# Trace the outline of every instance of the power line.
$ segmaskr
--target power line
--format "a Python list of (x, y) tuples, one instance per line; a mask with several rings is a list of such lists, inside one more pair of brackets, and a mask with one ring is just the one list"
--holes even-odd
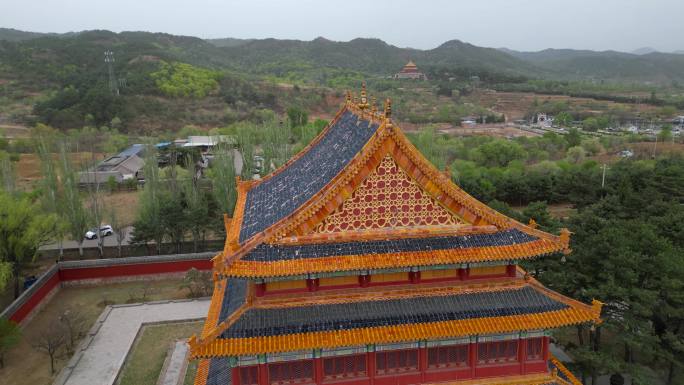
[(114, 52), (109, 50), (104, 52), (105, 60), (104, 58), (106, 64), (108, 68), (109, 82), (109, 87), (111, 92), (117, 96), (119, 95), (119, 85), (114, 73), (113, 64), (115, 60), (114, 57)]

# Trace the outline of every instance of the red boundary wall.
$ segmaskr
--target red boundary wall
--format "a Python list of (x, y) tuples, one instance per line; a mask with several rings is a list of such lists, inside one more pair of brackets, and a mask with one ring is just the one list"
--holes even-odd
[(73, 282), (111, 278), (177, 273), (184, 272), (192, 268), (200, 270), (211, 270), (212, 266), (211, 259), (216, 253), (203, 253), (199, 254), (188, 254), (161, 256), (140, 257), (60, 262), (46, 272), (27, 290), (1, 313), (0, 317), (5, 317), (17, 323), (22, 323), (50, 294), (54, 290), (59, 288), (62, 282)]

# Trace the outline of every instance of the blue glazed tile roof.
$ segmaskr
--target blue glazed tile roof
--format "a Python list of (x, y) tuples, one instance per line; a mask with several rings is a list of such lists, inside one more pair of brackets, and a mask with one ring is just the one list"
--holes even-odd
[(222, 322), (239, 308), (246, 300), (248, 281), (244, 279), (231, 279), (233, 278), (227, 280), (227, 286), (223, 298), (221, 309), (219, 316), (218, 323)]
[(517, 229), (511, 229), (489, 234), (478, 234), (458, 236), (447, 236), (367, 241), (332, 243), (296, 245), (280, 245), (260, 244), (244, 256), (242, 260), (248, 261), (267, 262), (350, 255), (373, 254), (458, 249), (476, 247), (503, 246), (531, 242), (539, 239), (535, 236), (527, 234)]
[(457, 320), (464, 319), (507, 316), (547, 312), (565, 309), (567, 305), (551, 298), (530, 287), (498, 291), (449, 295), (443, 296), (406, 298), (386, 300), (354, 302), (281, 308), (254, 308), (247, 311), (220, 336), (223, 338), (238, 338), (267, 336), (337, 330)]
[(207, 378), (206, 385), (231, 385), (232, 381), (232, 370), (229, 364), (229, 359), (226, 357), (222, 357), (218, 358), (212, 358), (209, 365), (209, 370)]
[(247, 194), (239, 240), (242, 243), (292, 213), (332, 180), (362, 148), (380, 126), (361, 119), (347, 110), (328, 130), (324, 136), (305, 153), (286, 168), (252, 188)]

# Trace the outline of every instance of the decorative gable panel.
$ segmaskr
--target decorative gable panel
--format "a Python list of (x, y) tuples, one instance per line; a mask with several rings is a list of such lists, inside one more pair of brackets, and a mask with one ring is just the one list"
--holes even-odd
[(391, 156), (387, 154), (378, 166), (340, 207), (317, 226), (315, 232), (320, 233), (333, 233), (337, 232), (395, 227), (405, 227), (447, 225), (454, 225), (467, 223), (462, 219), (456, 216), (443, 207), (433, 198), (421, 189), (417, 184), (405, 171), (400, 168)]

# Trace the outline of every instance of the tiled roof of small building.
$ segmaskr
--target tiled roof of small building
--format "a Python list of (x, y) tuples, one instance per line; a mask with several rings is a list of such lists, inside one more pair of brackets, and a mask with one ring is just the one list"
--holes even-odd
[(328, 129), (326, 134), (303, 154), (286, 167), (251, 188), (247, 194), (239, 240), (243, 242), (289, 215), (329, 183), (362, 148), (378, 128), (379, 124), (364, 120), (350, 111), (345, 111)]
[(505, 316), (548, 312), (565, 309), (567, 305), (546, 296), (530, 287), (525, 287), (520, 289), (444, 296), (420, 297), (374, 301), (331, 304), (283, 308), (251, 309), (246, 312), (228, 329), (220, 336), (223, 338), (242, 338), (304, 333), (382, 326)]
[(524, 233), (516, 228), (489, 234), (476, 234), (457, 236), (447, 236), (412, 238), (334, 243), (292, 245), (282, 245), (260, 244), (240, 259), (246, 261), (268, 262), (327, 257), (366, 254), (386, 254), (391, 253), (459, 249), (477, 247), (502, 246), (526, 243), (539, 239), (532, 235)]

